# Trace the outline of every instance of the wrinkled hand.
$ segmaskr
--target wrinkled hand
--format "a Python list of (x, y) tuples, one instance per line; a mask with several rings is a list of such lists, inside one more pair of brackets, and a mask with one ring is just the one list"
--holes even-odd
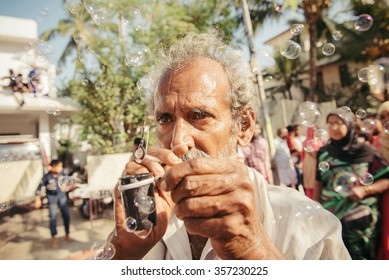
[[(162, 191), (158, 188), (155, 188), (155, 198), (157, 218), (157, 223), (155, 227), (153, 227), (151, 233), (145, 238), (141, 238), (134, 234), (127, 232), (124, 227), (125, 215), (124, 207), (121, 198), (121, 193), (116, 185), (114, 192), (114, 197), (115, 205), (114, 209), (115, 213), (115, 226), (117, 235), (113, 238), (112, 242), (116, 249), (115, 259), (141, 259), (157, 242), (161, 240), (166, 230), (174, 205), (170, 197), (170, 193)], [(165, 149), (150, 147), (147, 154), (161, 161), (162, 163), (151, 160), (147, 155), (140, 163), (137, 163), (132, 161), (127, 164), (123, 173), (123, 176), (143, 173), (152, 173), (154, 177), (163, 176), (170, 167), (182, 161), (172, 151)]]
[(254, 188), (249, 178), (247, 167), (239, 161), (201, 158), (195, 158), (172, 167), (165, 173), (165, 179), (161, 184), (161, 189), (171, 190), (171, 196), (176, 206), (176, 216), (183, 220), (187, 230), (190, 234), (203, 236), (210, 239), (217, 255), (223, 259), (271, 259), (284, 258), (272, 243), (258, 217), (255, 205)]

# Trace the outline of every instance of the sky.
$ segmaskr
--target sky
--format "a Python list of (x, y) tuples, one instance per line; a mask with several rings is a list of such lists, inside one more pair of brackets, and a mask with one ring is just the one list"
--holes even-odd
[[(48, 8), (49, 10), (49, 17), (44, 21), (38, 22), (38, 35), (47, 30), (55, 27), (60, 19), (66, 18), (66, 5), (64, 5), (65, 0), (0, 0), (0, 15), (24, 18), (36, 20), (39, 14), (43, 9)], [(255, 42), (257, 59), (261, 68), (273, 65), (273, 60), (271, 57), (272, 51), (271, 47), (263, 45), (263, 42), (283, 32), (289, 28), (287, 22), (288, 18), (296, 17), (298, 14), (289, 11), (288, 15), (278, 22), (272, 21), (268, 21), (261, 29), (257, 30)], [(69, 37), (58, 36), (50, 42), (55, 47), (55, 54), (49, 60), (56, 65), (69, 39)], [(74, 66), (67, 62), (66, 67), (62, 71), (62, 73), (57, 71), (57, 86), (69, 79), (72, 75), (74, 71)], [(246, 56), (248, 57), (247, 47), (244, 51)], [(333, 1), (336, 3), (342, 3), (345, 1)]]

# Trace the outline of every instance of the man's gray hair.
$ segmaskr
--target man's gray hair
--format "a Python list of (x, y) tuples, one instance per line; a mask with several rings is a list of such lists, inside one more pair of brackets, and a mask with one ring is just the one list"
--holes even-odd
[(209, 31), (205, 33), (188, 32), (178, 40), (174, 41), (167, 47), (163, 45), (158, 48), (156, 65), (149, 75), (150, 80), (153, 81), (154, 85), (148, 95), (149, 112), (152, 114), (154, 110), (154, 100), (153, 95), (157, 92), (161, 78), (167, 71), (179, 69), (196, 58), (199, 57), (208, 57), (220, 63), (223, 67), (228, 78), (231, 90), (230, 94), (226, 97), (231, 109), (232, 117), (235, 123), (234, 129), (238, 128), (242, 119), (243, 114), (250, 109), (255, 112), (258, 105), (258, 100), (253, 87), (254, 76), (249, 66), (248, 62), (244, 60), (241, 51), (230, 46), (221, 40), (215, 31)]

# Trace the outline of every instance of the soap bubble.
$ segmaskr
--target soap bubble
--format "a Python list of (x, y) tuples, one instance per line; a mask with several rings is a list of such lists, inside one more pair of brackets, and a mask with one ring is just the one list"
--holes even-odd
[(73, 36), (73, 40), (76, 41), (74, 42), (78, 44), (82, 43), (82, 37), (80, 33), (75, 34)]
[(129, 66), (139, 67), (147, 63), (151, 60), (151, 52), (149, 48), (147, 46), (143, 45), (135, 45), (131, 47), (130, 47), (125, 57), (125, 64)]
[(334, 41), (339, 41), (343, 36), (342, 32), (340, 30), (336, 30), (332, 33), (332, 37)]
[(370, 185), (374, 182), (374, 178), (372, 174), (368, 173), (367, 173), (363, 175), (358, 178), (360, 183), (363, 185)]
[(269, 82), (269, 81), (273, 80), (273, 76), (269, 75), (268, 74), (265, 78), (265, 82)]
[(361, 128), (362, 132), (369, 133), (373, 133), (376, 128), (376, 124), (374, 120), (372, 119), (366, 119), (364, 120), (363, 120), (361, 124)]
[(360, 69), (358, 73), (358, 78), (361, 82), (365, 82), (366, 83), (373, 77), (373, 73), (371, 69), (369, 67), (365, 67), (361, 69)]
[(359, 108), (356, 112), (355, 115), (356, 117), (362, 119), (366, 117), (367, 113), (364, 109)]
[(40, 79), (39, 75), (36, 74), (32, 76), (30, 80), (31, 82), (34, 86), (38, 86), (40, 81)]
[(354, 23), (354, 29), (358, 31), (365, 31), (369, 30), (372, 26), (374, 21), (372, 16), (367, 14), (360, 14)]
[(383, 125), (384, 131), (387, 135), (388, 133), (389, 135), (389, 121), (388, 121)]
[(17, 76), (16, 74), (11, 74), (10, 78), (12, 79), (10, 80), (16, 80)]
[(304, 150), (309, 153), (314, 152), (315, 150), (316, 145), (316, 141), (314, 140), (307, 140), (309, 141), (305, 141), (303, 145)]
[(125, 228), (127, 232), (134, 233), (132, 232), (136, 231), (137, 227), (137, 222), (135, 218), (131, 217), (127, 217), (124, 222), (124, 228)]
[(66, 0), (68, 4), (68, 9), (72, 14), (76, 14), (81, 11), (82, 5), (81, 0)]
[(297, 43), (291, 40), (288, 40), (280, 49), (280, 54), (285, 57), (289, 59), (295, 59), (299, 57), (301, 53), (302, 49), (300, 45)]
[(116, 250), (112, 243), (108, 243), (105, 241), (98, 241), (93, 243), (90, 250), (92, 259), (95, 260), (108, 260), (112, 259), (115, 254)]
[(146, 214), (150, 214), (154, 212), (156, 209), (155, 201), (153, 197), (147, 196), (136, 196), (134, 199), (134, 205), (138, 207), (140, 211)]
[(137, 85), (138, 89), (143, 90), (141, 91), (145, 91), (151, 88), (152, 84), (152, 83), (150, 79), (146, 77), (144, 77), (140, 78), (137, 82)]
[(45, 107), (45, 111), (49, 114), (53, 114), (58, 110), (59, 110), (57, 105), (55, 103), (51, 102), (50, 102), (48, 103), (47, 103)]
[(303, 30), (304, 29), (304, 25), (300, 23), (296, 24), (293, 24), (290, 30), (291, 34), (294, 36), (300, 35), (300, 34)]
[(314, 131), (314, 139), (321, 142), (326, 143), (328, 141), (329, 137), (328, 131), (326, 129), (322, 129), (323, 128), (319, 129), (316, 129), (318, 130)]
[(317, 125), (320, 119), (321, 115), (315, 103), (307, 101), (299, 105), (299, 110), (298, 110), (301, 120), (302, 124), (308, 127), (312, 127)]
[(102, 91), (106, 89), (106, 86), (104, 82), (103, 81), (99, 81), (95, 83), (95, 89), (98, 91)]
[(335, 191), (344, 196), (348, 196), (351, 192), (351, 189), (357, 185), (357, 179), (355, 175), (349, 172), (344, 171), (339, 173), (335, 176), (335, 177), (333, 181), (333, 187)]
[(81, 83), (83, 86), (87, 86), (89, 84), (89, 80), (85, 78), (86, 79), (83, 79)]
[(337, 109), (337, 110), (339, 117), (340, 117), (348, 121), (353, 121), (355, 117), (351, 109), (347, 106), (343, 106)]
[(335, 52), (335, 48), (336, 49), (334, 44), (330, 43), (326, 43), (322, 48), (322, 53), (326, 56), (330, 56)]
[(58, 185), (63, 192), (65, 192), (69, 191), (74, 184), (74, 181), (72, 177), (68, 176), (60, 176), (58, 179)]
[(324, 171), (322, 172), (329, 170), (330, 166), (331, 165), (327, 162), (325, 161), (321, 161), (323, 162), (320, 162), (318, 166), (320, 171)]
[(0, 213), (5, 211), (8, 210), (9, 206), (8, 207), (8, 203), (0, 203)]

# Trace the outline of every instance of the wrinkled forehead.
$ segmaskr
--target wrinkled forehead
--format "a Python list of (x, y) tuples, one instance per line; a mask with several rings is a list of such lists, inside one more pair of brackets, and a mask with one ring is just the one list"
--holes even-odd
[[(223, 66), (218, 62), (208, 57), (200, 57), (175, 65), (171, 68), (166, 70), (160, 78), (157, 93), (166, 93), (166, 91), (170, 89), (170, 85), (173, 80), (180, 78), (183, 83), (179, 84), (180, 87), (184, 87), (188, 89), (201, 85), (204, 90), (209, 90), (210, 92), (219, 92), (224, 93), (229, 92), (230, 88), (229, 80)], [(207, 91), (202, 93), (207, 94)]]

